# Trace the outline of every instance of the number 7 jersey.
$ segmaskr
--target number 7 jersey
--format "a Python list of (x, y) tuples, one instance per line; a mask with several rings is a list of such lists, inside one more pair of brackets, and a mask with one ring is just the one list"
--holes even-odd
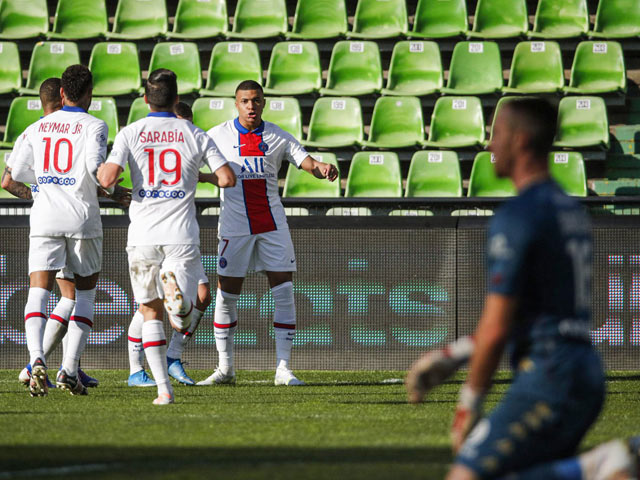
[(153, 245), (200, 244), (194, 201), (200, 167), (207, 164), (213, 173), (227, 163), (214, 142), (205, 132), (188, 121), (179, 119), (171, 112), (152, 112), (146, 117), (135, 122), (121, 130), (116, 137), (108, 162), (117, 164), (125, 169), (128, 162), (132, 184), (132, 200), (129, 210), (130, 220), (128, 246)]

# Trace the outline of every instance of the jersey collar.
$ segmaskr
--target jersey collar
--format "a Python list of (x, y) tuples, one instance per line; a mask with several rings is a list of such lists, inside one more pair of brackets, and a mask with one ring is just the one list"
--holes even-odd
[(238, 117), (234, 119), (234, 124), (236, 128), (240, 133), (245, 134), (249, 133), (262, 134), (264, 129), (264, 121), (255, 129), (251, 131), (247, 129), (243, 126), (241, 124)]
[(67, 112), (86, 113), (88, 113), (83, 108), (75, 106), (68, 106), (66, 105), (62, 107), (62, 110)]
[(149, 117), (154, 117), (173, 118), (177, 118), (177, 116), (172, 112), (164, 111), (160, 111), (162, 112), (151, 112), (146, 115)]

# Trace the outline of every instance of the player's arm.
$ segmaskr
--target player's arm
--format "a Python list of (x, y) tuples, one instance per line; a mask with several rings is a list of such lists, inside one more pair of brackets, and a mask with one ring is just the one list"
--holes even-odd
[(309, 173), (320, 179), (327, 179), (330, 181), (334, 181), (338, 176), (338, 170), (335, 165), (322, 162), (315, 160), (312, 156), (307, 155), (300, 165), (300, 168)]
[(106, 162), (100, 165), (97, 172), (97, 179), (100, 186), (105, 189), (114, 189), (118, 182), (118, 180), (123, 171), (128, 161), (130, 154), (126, 137), (126, 129), (117, 134), (115, 138), (112, 150)]
[(227, 188), (235, 186), (236, 182), (236, 178), (235, 174), (228, 164), (225, 164), (212, 173), (199, 172), (199, 176), (198, 181), (202, 183), (211, 183), (221, 188)]
[(34, 160), (33, 149), (28, 139), (24, 139), (20, 144), (11, 154), (11, 162), (12, 166), (11, 175), (14, 181), (23, 183), (36, 184), (37, 181), (34, 169)]
[(212, 173), (200, 173), (198, 182), (211, 183), (221, 188), (229, 188), (235, 186), (237, 179), (235, 174), (226, 159), (221, 153), (212, 137), (204, 131), (200, 131), (195, 135), (201, 146), (203, 154), (202, 160), (204, 164), (208, 165)]
[(115, 187), (121, 174), (124, 170), (123, 167), (113, 162), (107, 161), (98, 168), (97, 178), (99, 183), (102, 188), (109, 190)]
[(23, 183), (17, 182), (12, 178), (11, 171), (10, 167), (6, 166), (4, 171), (2, 175), (2, 179), (1, 184), (2, 188), (10, 193), (16, 197), (28, 200), (32, 200), (32, 195), (31, 188)]

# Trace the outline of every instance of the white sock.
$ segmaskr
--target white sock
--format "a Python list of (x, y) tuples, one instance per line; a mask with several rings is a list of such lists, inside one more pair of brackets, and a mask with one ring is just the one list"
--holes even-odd
[(237, 303), (239, 295), (221, 291), (217, 288), (214, 318), (214, 330), (216, 345), (219, 357), (219, 362), (218, 366), (222, 372), (226, 374), (233, 371), (233, 353), (234, 335), (237, 324)]
[(204, 312), (195, 308), (194, 308), (191, 314), (191, 324), (188, 330), (184, 334), (174, 331), (167, 351), (167, 357), (173, 359), (181, 359), (181, 356), (188, 342), (192, 337), (199, 324)]
[(47, 319), (46, 314), (46, 307), (50, 297), (51, 291), (37, 287), (32, 287), (29, 289), (27, 302), (25, 306), (25, 330), (31, 365), (39, 358), (46, 362), (44, 354), (43, 341), (43, 336)]
[(48, 359), (58, 346), (65, 335), (67, 331), (69, 319), (75, 306), (76, 301), (65, 297), (61, 297), (55, 308), (47, 321), (45, 330), (43, 343), (45, 358)]
[(142, 313), (137, 309), (130, 323), (128, 331), (128, 347), (130, 370), (130, 376), (144, 369), (144, 351), (142, 341), (142, 330), (144, 319)]
[(76, 303), (74, 315), (71, 316), (67, 333), (68, 341), (63, 360), (62, 366), (69, 376), (77, 376), (78, 362), (86, 345), (86, 342), (92, 329), (94, 316), (96, 288), (89, 290), (76, 290)]
[(274, 301), (274, 328), (276, 347), (276, 357), (277, 355), (276, 367), (289, 369), (289, 365), (295, 332), (296, 326), (296, 315), (293, 288), (292, 282), (286, 282), (271, 289)]
[(143, 322), (142, 331), (142, 336), (144, 351), (153, 376), (156, 382), (158, 389), (158, 394), (166, 393), (172, 395), (172, 391), (167, 371), (166, 350), (166, 339), (162, 322), (158, 320), (147, 320)]

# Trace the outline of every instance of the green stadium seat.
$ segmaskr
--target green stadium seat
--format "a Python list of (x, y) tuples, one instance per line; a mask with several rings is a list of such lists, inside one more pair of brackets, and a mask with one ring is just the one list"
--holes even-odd
[(538, 0), (533, 30), (528, 33), (531, 38), (551, 38), (555, 39), (579, 37), (587, 33), (589, 26), (589, 18), (586, 0)]
[[(292, 164), (289, 164), (284, 186), (283, 197), (289, 197), (336, 198), (340, 197), (340, 176), (332, 183), (325, 179), (319, 179), (305, 171), (296, 167)], [(318, 154), (314, 152), (309, 155), (319, 161), (332, 164), (338, 167), (338, 163), (335, 154), (323, 152)]]
[(314, 105), (308, 129), (307, 140), (302, 143), (306, 146), (324, 148), (331, 148), (348, 147), (356, 145), (363, 140), (363, 122), (360, 101), (356, 98), (337, 98), (325, 97), (317, 99)]
[(17, 44), (13, 42), (0, 42), (0, 94), (17, 93), (22, 86), (22, 73), (20, 59)]
[(289, 39), (307, 39), (311, 40), (335, 38), (345, 35), (348, 27), (346, 11), (345, 0), (298, 0), (295, 13), (292, 30), (287, 36)]
[(492, 122), (490, 130), (490, 135), (489, 140), (485, 143), (488, 145), (493, 137), (494, 128), (496, 119), (500, 110), (505, 104), (514, 99), (531, 98), (523, 96), (504, 96), (499, 99), (495, 108), (493, 112)]
[(270, 122), (274, 123), (284, 130), (291, 134), (298, 140), (302, 140), (302, 116), (298, 100), (296, 98), (284, 97), (267, 97), (265, 100), (265, 107), (263, 113), (263, 119)]
[(339, 41), (334, 45), (329, 66), (326, 87), (321, 89), (320, 93), (324, 95), (351, 96), (369, 95), (380, 91), (382, 87), (382, 71), (379, 48), (377, 43), (370, 41)]
[(201, 89), (202, 83), (202, 76), (198, 48), (196, 43), (184, 42), (175, 43), (169, 42), (157, 43), (153, 50), (149, 67), (149, 73), (160, 68), (165, 68), (171, 70), (176, 73), (178, 85), (178, 95), (184, 95), (195, 93)]
[(549, 167), (552, 178), (559, 184), (568, 195), (586, 197), (587, 193), (586, 177), (585, 166), (582, 154), (578, 152), (551, 152), (549, 155)]
[(167, 14), (165, 0), (119, 0), (116, 10), (112, 32), (106, 34), (107, 38), (116, 39), (143, 39), (159, 37), (166, 34), (168, 27)]
[(445, 94), (470, 95), (491, 94), (501, 92), (503, 85), (502, 63), (498, 44), (494, 42), (457, 42), (452, 57), (447, 86), (440, 91)]
[(566, 93), (597, 94), (617, 92), (622, 93), (626, 92), (627, 82), (624, 56), (622, 48), (618, 42), (597, 42), (589, 41), (580, 43), (576, 50), (572, 68), (569, 86), (564, 89)]
[[(205, 182), (198, 182), (196, 188), (195, 198), (219, 198), (219, 188), (215, 185), (211, 183)], [(208, 168), (204, 168), (200, 171), (206, 172), (204, 173), (209, 173)]]
[(353, 30), (347, 34), (352, 38), (377, 39), (398, 37), (407, 33), (407, 17), (406, 4), (405, 0), (386, 0), (382, 2), (379, 0), (358, 0), (354, 17)]
[(4, 135), (4, 140), (0, 143), (0, 147), (7, 147), (11, 148), (18, 137), (27, 127), (41, 118), (43, 114), (42, 106), (39, 98), (34, 96), (24, 96), (14, 98), (11, 103), (8, 114)]
[(594, 30), (589, 32), (589, 36), (595, 38), (632, 38), (640, 36), (640, 2), (633, 0), (600, 0), (598, 6), (595, 18)]
[(0, 3), (0, 39), (22, 39), (35, 38), (43, 36), (49, 31), (49, 18), (47, 4), (47, 0), (28, 0), (28, 4), (25, 0), (2, 0)]
[(306, 41), (302, 42), (281, 42), (276, 44), (272, 51), (266, 80), (265, 93), (280, 95), (293, 95), (308, 94), (318, 91), (322, 85), (322, 70), (317, 46), (315, 42)]
[(402, 179), (399, 161), (396, 152), (357, 152), (352, 158), (346, 185), (345, 197), (402, 197)]
[(46, 79), (52, 77), (56, 77), (60, 78), (63, 72), (68, 66), (81, 63), (77, 44), (72, 42), (38, 42), (34, 47), (32, 52), (26, 84), (26, 86), (19, 91), (25, 94), (38, 94), (40, 85)]
[(93, 38), (104, 36), (108, 30), (107, 13), (105, 0), (59, 0), (57, 5), (52, 32), (48, 33), (48, 38), (53, 39), (58, 39), (75, 40)]
[(473, 30), (467, 33), (469, 37), (476, 37), (490, 39), (510, 38), (522, 36), (528, 31), (528, 20), (526, 4), (526, 0), (478, 0), (474, 18)]
[(462, 197), (462, 180), (457, 152), (451, 151), (423, 151), (415, 152), (411, 160), (404, 197)]
[(149, 106), (145, 102), (143, 96), (135, 99), (132, 103), (130, 107), (127, 121), (127, 125), (147, 116), (150, 111)]
[(252, 42), (218, 42), (213, 48), (209, 65), (207, 82), (205, 88), (200, 91), (201, 96), (235, 96), (235, 90), (239, 83), (245, 80), (253, 80), (262, 85), (262, 68), (257, 45)]
[(124, 169), (119, 178), (120, 178), (124, 179), (118, 184), (121, 186), (127, 188), (132, 188), (132, 183), (130, 171), (130, 170), (127, 164)]
[(439, 48), (437, 43), (428, 41), (400, 41), (395, 44), (391, 58), (386, 88), (380, 92), (384, 95), (403, 95), (422, 96), (436, 94), (443, 85), (443, 72)]
[(564, 88), (564, 73), (561, 52), (558, 43), (552, 41), (521, 42), (515, 47), (508, 85), (502, 90), (506, 93), (558, 93)]
[(495, 171), (493, 153), (486, 151), (478, 153), (474, 160), (469, 180), (468, 197), (506, 197), (515, 195), (517, 193), (514, 183), (508, 178), (497, 178)]
[(118, 114), (115, 101), (113, 98), (107, 97), (94, 97), (88, 110), (88, 113), (104, 121), (108, 127), (108, 145), (112, 144), (119, 129)]
[(248, 39), (260, 39), (276, 37), (286, 34), (288, 27), (288, 19), (285, 0), (238, 0), (235, 12), (232, 31), (227, 33), (227, 37), (231, 38)]
[(413, 29), (408, 33), (409, 37), (436, 39), (440, 38), (455, 37), (465, 35), (468, 29), (468, 21), (466, 4), (465, 0), (418, 0), (414, 18)]
[(194, 119), (194, 124), (206, 131), (215, 126), (237, 117), (237, 110), (235, 106), (235, 100), (230, 98), (198, 98), (193, 103), (192, 108)]
[(363, 146), (375, 148), (389, 149), (419, 146), (424, 142), (424, 125), (422, 109), (419, 97), (396, 97), (384, 96), (377, 99), (373, 112), (368, 141), (361, 142)]
[(447, 148), (480, 147), (485, 139), (485, 127), (482, 106), (480, 100), (476, 97), (441, 97), (436, 102), (432, 116), (428, 140), (424, 145), (430, 147)]
[(610, 143), (608, 117), (605, 103), (602, 97), (587, 96), (583, 97), (566, 97), (561, 100), (558, 109), (558, 117), (556, 137), (554, 143), (554, 147), (567, 148), (576, 148), (597, 147), (608, 150)]
[[(4, 172), (6, 167), (6, 162), (9, 157), (11, 153), (11, 149), (2, 149), (0, 152), (0, 171)], [(16, 197), (12, 194), (6, 190), (0, 187), (0, 199), (15, 199)]]
[(224, 36), (228, 30), (228, 20), (226, 0), (210, 0), (206, 1), (198, 0), (179, 0), (174, 21), (173, 31), (166, 34), (168, 38), (189, 40), (202, 39)]
[(116, 43), (102, 42), (94, 45), (89, 62), (89, 68), (93, 75), (93, 93), (98, 96), (126, 95), (139, 92), (141, 88), (141, 77), (137, 45), (131, 42)]

